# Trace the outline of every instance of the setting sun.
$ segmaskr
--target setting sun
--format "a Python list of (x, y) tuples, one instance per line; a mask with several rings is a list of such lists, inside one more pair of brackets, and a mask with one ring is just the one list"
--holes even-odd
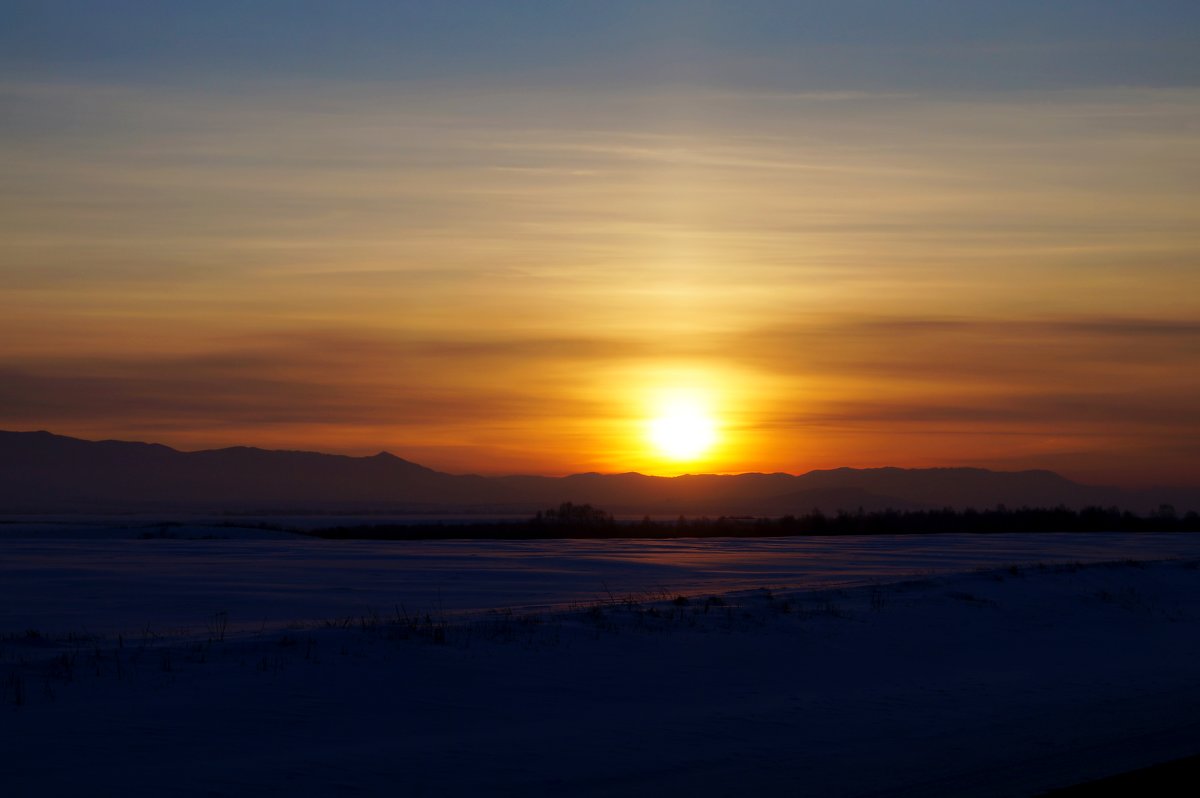
[(676, 396), (664, 401), (656, 417), (649, 422), (649, 438), (659, 455), (669, 459), (679, 461), (693, 460), (704, 454), (717, 440), (716, 424), (701, 402), (695, 398)]

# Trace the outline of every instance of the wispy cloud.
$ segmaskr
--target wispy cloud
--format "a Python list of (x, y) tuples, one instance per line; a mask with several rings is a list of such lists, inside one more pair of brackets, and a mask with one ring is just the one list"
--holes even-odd
[(799, 471), (821, 446), (862, 454), (887, 445), (878, 430), (932, 430), (968, 446), (975, 435), (1071, 429), (1101, 448), (1105, 439), (1196, 433), (1200, 293), (1196, 141), (1200, 96), (1195, 88), (1027, 90), (985, 93), (704, 87), (471, 88), (423, 81), (364, 86), (335, 81), (268, 81), (235, 89), (8, 80), (0, 94), (13, 109), (0, 131), (0, 288), (8, 311), (0, 321), (0, 424), (156, 430), (169, 441), (219, 427), (224, 441), (273, 426), (300, 444), (339, 447), (338, 428), (428, 447), (535, 450), (552, 471), (566, 446), (591, 446), (637, 412), (632, 381), (705, 370), (730, 393), (729, 424), (761, 461), (729, 464)]

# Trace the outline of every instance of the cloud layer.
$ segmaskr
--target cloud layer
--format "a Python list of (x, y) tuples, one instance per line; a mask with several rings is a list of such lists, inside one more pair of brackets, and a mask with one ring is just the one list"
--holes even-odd
[[(317, 74), (291, 64), (288, 45), (266, 47), (261, 70), (238, 67), (239, 40), (223, 73), (198, 48), (105, 54), (126, 32), (64, 24), (77, 49), (12, 47), (0, 93), (0, 425), (104, 437), (144, 437), (187, 447), (243, 443), (362, 452), (387, 447), (447, 469), (489, 471), (664, 470), (640, 439), (650, 395), (673, 384), (707, 392), (720, 415), (724, 444), (692, 469), (790, 471), (837, 465), (1051, 465), (1077, 476), (1121, 482), (1176, 480), (1200, 472), (1200, 216), (1198, 60), (1157, 17), (1025, 8), (1006, 13), (984, 3), (937, 27), (922, 4), (889, 32), (812, 21), (802, 47), (716, 3), (687, 28), (669, 3), (622, 6), (573, 50), (543, 36), (523, 55), (502, 29), (573, 29), (582, 19), (503, 17), (495, 41), (452, 68), (424, 51), (401, 63), (390, 49)], [(406, 9), (430, 29), (482, 24)], [(22, 19), (31, 41), (51, 34), (33, 5)], [(1128, 55), (1128, 81), (1097, 65), (1117, 51)], [(986, 81), (981, 62), (1011, 66), (1006, 80)], [(385, 6), (362, 3), (358, 12), (390, 18)], [(360, 30), (363, 54), (383, 45)]]

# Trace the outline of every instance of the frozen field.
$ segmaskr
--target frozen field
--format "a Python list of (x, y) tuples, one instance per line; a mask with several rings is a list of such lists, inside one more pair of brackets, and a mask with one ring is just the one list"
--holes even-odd
[(1200, 557), (1200, 535), (965, 535), (739, 539), (385, 542), (327, 541), (268, 532), (196, 527), (171, 528), (170, 535), (241, 535), (232, 539), (130, 539), (154, 527), (98, 533), (93, 525), (80, 530), (59, 526), (25, 528), (26, 536), (0, 539), (0, 632), (105, 633), (151, 630), (162, 633), (203, 629), (215, 613), (225, 613), (234, 628), (258, 629), (404, 611), (445, 615), (500, 608), (526, 610), (636, 596), (707, 593), (758, 588), (789, 589), (895, 581), (917, 575), (960, 572), (1012, 564)]
[(7, 795), (305, 795), (498, 796), (619, 795), (1008, 796), (1025, 794), (1200, 752), (1200, 536), (1027, 535), (668, 541), (349, 543), (302, 539), (135, 540), (92, 536), (86, 538), (10, 536), (0, 542), (0, 737), (0, 793)]

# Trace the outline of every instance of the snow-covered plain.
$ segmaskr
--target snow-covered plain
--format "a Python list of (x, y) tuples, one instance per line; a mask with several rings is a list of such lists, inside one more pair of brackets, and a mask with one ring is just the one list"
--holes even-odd
[(369, 543), (290, 539), (128, 539), (41, 535), (0, 539), (0, 792), (6, 795), (94, 794), (185, 795), (1022, 795), (1194, 753), (1200, 745), (1200, 536), (1022, 535), (727, 540)]
[(865, 584), (1019, 563), (1146, 559), (1200, 555), (1200, 536), (1161, 534), (1025, 534), (722, 539), (508, 541), (329, 541), (275, 532), (194, 525), (166, 528), (172, 539), (138, 538), (161, 533), (159, 526), (109, 527), (93, 525), (24, 527), (27, 536), (0, 540), (0, 633), (34, 629), (44, 633), (196, 632), (222, 611), (235, 629), (261, 629), (395, 611), (447, 614), (494, 609), (534, 610), (633, 595), (710, 593), (758, 588), (789, 589)]

